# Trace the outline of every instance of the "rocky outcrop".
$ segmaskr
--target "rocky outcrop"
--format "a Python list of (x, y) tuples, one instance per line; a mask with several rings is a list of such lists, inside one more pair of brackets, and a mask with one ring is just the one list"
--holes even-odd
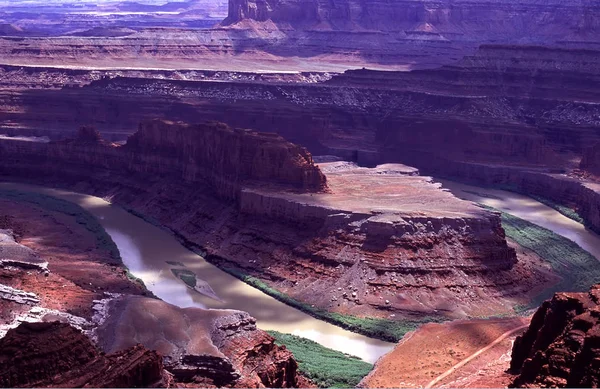
[(314, 164), (311, 155), (303, 148), (288, 142), (278, 135), (231, 128), (222, 123), (208, 123), (197, 125), (189, 125), (156, 120), (142, 123), (138, 132), (131, 136), (126, 145), (119, 147), (100, 141), (96, 131), (87, 127), (81, 128), (75, 139), (69, 139), (59, 142), (30, 144), (6, 143), (5, 154), (8, 158), (16, 146), (17, 153), (28, 152), (33, 159), (43, 158), (47, 161), (60, 160), (72, 170), (91, 168), (97, 170), (126, 170), (132, 173), (151, 174), (157, 177), (177, 178), (191, 184), (197, 182), (207, 185), (220, 196), (227, 199), (237, 199), (243, 186), (256, 182), (301, 192), (317, 192), (326, 190), (326, 178)]
[(229, 310), (207, 310), (196, 308), (180, 308), (155, 299), (132, 297), (123, 297), (109, 302), (108, 318), (97, 331), (98, 339), (104, 350), (112, 352), (129, 349), (138, 341), (148, 348), (156, 350), (165, 356), (165, 368), (172, 373), (178, 382), (191, 383), (205, 387), (276, 387), (280, 388), (313, 386), (310, 382), (299, 375), (297, 363), (289, 350), (274, 344), (274, 339), (263, 331), (257, 329), (255, 319), (244, 312)]
[(146, 387), (163, 386), (167, 384), (167, 375), (163, 372), (162, 357), (154, 351), (149, 351), (140, 345), (112, 354), (107, 355), (98, 350), (84, 334), (67, 324), (56, 322), (46, 323), (24, 323), (15, 329), (9, 330), (4, 338), (0, 339), (0, 385), (4, 387), (43, 387), (47, 386), (70, 387)]
[(92, 126), (82, 126), (77, 130), (76, 136), (74, 140), (75, 142), (97, 144), (103, 142), (100, 134), (96, 128)]
[(512, 352), (511, 369), (519, 373), (518, 377), (513, 381), (512, 387), (600, 387), (600, 365), (600, 287), (596, 285), (587, 293), (557, 293), (551, 300), (545, 301), (535, 314), (526, 333), (515, 341)]
[(239, 190), (240, 185), (258, 181), (262, 184), (281, 184), (284, 188), (310, 192), (326, 190), (326, 178), (314, 164), (311, 155), (304, 148), (285, 141), (281, 136), (273, 133), (259, 133), (251, 130), (233, 129), (222, 123), (209, 123), (198, 125), (177, 124), (157, 120), (141, 124), (137, 132), (129, 138), (124, 150), (135, 154), (129, 168), (146, 171), (153, 165), (160, 170), (170, 170), (173, 165), (182, 167), (184, 180), (192, 182), (204, 180), (211, 181), (217, 192), (231, 198), (236, 197), (235, 191)]

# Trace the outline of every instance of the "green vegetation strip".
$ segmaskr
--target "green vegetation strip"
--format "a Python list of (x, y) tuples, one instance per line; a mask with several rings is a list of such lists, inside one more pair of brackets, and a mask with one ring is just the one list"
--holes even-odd
[(271, 287), (261, 280), (243, 273), (235, 269), (226, 268), (221, 269), (236, 277), (248, 284), (277, 299), (318, 319), (323, 320), (351, 331), (375, 338), (392, 342), (397, 342), (408, 332), (414, 330), (422, 324), (433, 322), (440, 322), (444, 319), (440, 317), (424, 317), (418, 320), (393, 320), (377, 318), (360, 317), (331, 312), (313, 306), (299, 301)]
[(527, 195), (530, 197), (541, 203), (546, 205), (554, 209), (563, 215), (581, 224), (586, 225), (585, 220), (579, 215), (577, 211), (573, 209), (555, 202), (546, 198), (540, 196), (532, 195)]
[(75, 218), (76, 222), (86, 228), (96, 239), (96, 245), (98, 249), (106, 250), (115, 261), (122, 263), (120, 254), (116, 245), (112, 239), (95, 217), (76, 204), (47, 195), (31, 192), (26, 192), (15, 190), (0, 190), (0, 197), (8, 200), (28, 203), (50, 211), (62, 213)]
[[(551, 297), (557, 291), (585, 292), (594, 284), (600, 282), (600, 264), (597, 259), (574, 242), (547, 229), (499, 210), (502, 216), (502, 224), (507, 236), (523, 247), (532, 251), (550, 264), (554, 272), (561, 277), (562, 281), (540, 294), (527, 306), (522, 306), (515, 308), (518, 313), (538, 306), (545, 300)], [(491, 207), (483, 206), (488, 209), (497, 210)]]
[(277, 344), (286, 346), (291, 351), (298, 362), (300, 372), (317, 384), (320, 387), (326, 388), (331, 387), (341, 388), (354, 387), (371, 371), (373, 365), (363, 361), (360, 358), (327, 348), (311, 340), (289, 334), (285, 334), (275, 331), (268, 331), (269, 334), (275, 338)]

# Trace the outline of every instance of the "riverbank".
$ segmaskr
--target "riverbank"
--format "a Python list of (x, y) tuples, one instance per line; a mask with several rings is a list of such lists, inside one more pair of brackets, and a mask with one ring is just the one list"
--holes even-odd
[(113, 261), (113, 265), (122, 267), (125, 271), (128, 278), (145, 290), (147, 296), (153, 296), (144, 283), (140, 278), (135, 277), (123, 263), (118, 247), (96, 218), (76, 204), (53, 197), (37, 193), (14, 190), (10, 190), (0, 189), (0, 198), (12, 201), (29, 204), (43, 209), (50, 212), (56, 212), (74, 218), (76, 223), (84, 227), (96, 240), (96, 248), (106, 252)]
[[(258, 327), (265, 330), (275, 330), (308, 338), (332, 349), (359, 356), (364, 360), (372, 363), (392, 348), (393, 344), (359, 335), (314, 318), (296, 309), (282, 303), (219, 269), (194, 253), (199, 251), (199, 247), (188, 244), (186, 248), (173, 232), (145, 221), (122, 208), (111, 204), (99, 198), (61, 190), (18, 184), (6, 184), (0, 184), (1, 189), (12, 189), (25, 190), (52, 196), (75, 203), (94, 215), (111, 236), (121, 250), (124, 263), (134, 275), (144, 280), (150, 291), (164, 301), (182, 307), (192, 307), (226, 309), (235, 309), (248, 312), (257, 319)], [(186, 269), (195, 273), (197, 278), (211, 286), (219, 300), (197, 293), (171, 272), (176, 263), (184, 265)]]
[(294, 355), (299, 365), (299, 371), (312, 381), (322, 388), (351, 388), (356, 386), (372, 369), (373, 365), (350, 355), (326, 348), (317, 343), (304, 338), (288, 334), (283, 334), (276, 331), (268, 331), (269, 334), (275, 338), (277, 344), (286, 346)]
[[(0, 324), (9, 326), (20, 317), (26, 317), (31, 309), (36, 308), (37, 314), (54, 312), (59, 317), (63, 315), (81, 323), (91, 320), (94, 315), (94, 301), (105, 298), (105, 293), (149, 296), (150, 294), (142, 285), (129, 279), (125, 267), (116, 261), (111, 253), (99, 244), (98, 236), (88, 230), (89, 224), (82, 224), (82, 213), (76, 208), (70, 208), (68, 213), (61, 212), (66, 208), (45, 207), (25, 201), (13, 200), (0, 196), (0, 227), (2, 234), (10, 236), (2, 245), (3, 261), (17, 258), (27, 251), (38, 260), (47, 264), (44, 268), (23, 265), (18, 261), (6, 263), (0, 266), (0, 284), (29, 295), (28, 303), (11, 303), (11, 299), (0, 298)], [(45, 199), (43, 205), (53, 204)]]
[(132, 208), (122, 207), (129, 213), (174, 236), (182, 245), (218, 268), (262, 292), (288, 305), (317, 319), (322, 320), (350, 331), (376, 339), (391, 342), (398, 342), (406, 333), (414, 330), (423, 324), (433, 322), (442, 322), (448, 319), (441, 317), (425, 317), (420, 320), (394, 320), (346, 315), (317, 308), (313, 305), (301, 302), (270, 286), (263, 281), (244, 272), (240, 269), (232, 268), (232, 263), (219, 256), (208, 254), (204, 248), (187, 238), (177, 231), (163, 225), (159, 221)]
[[(306, 366), (302, 372), (322, 387), (353, 387), (371, 370), (372, 365), (357, 358), (324, 347), (307, 339), (277, 332), (269, 332), (277, 339), (277, 343), (285, 346), (296, 355), (300, 356), (299, 362), (301, 366)], [(75, 220), (72, 223), (83, 228), (95, 242), (96, 249), (107, 253), (109, 257), (119, 262), (119, 266), (123, 266), (118, 248), (96, 218), (76, 204), (43, 194), (13, 190), (0, 190), (0, 199), (6, 200), (4, 205), (11, 204), (10, 207), (15, 215), (25, 212), (31, 207), (39, 208), (45, 211), (43, 219), (47, 219), (51, 214), (54, 220), (60, 215), (64, 215)], [(22, 239), (27, 239), (31, 231), (31, 225), (42, 223), (38, 217), (25, 220), (12, 220), (11, 224), (7, 221), (8, 215), (3, 214), (1, 228), (17, 228)], [(24, 279), (20, 287), (32, 288)], [(11, 202), (23, 204), (21, 211), (15, 209), (17, 205)], [(39, 296), (45, 300), (51, 296)], [(36, 210), (29, 210), (29, 216)], [(44, 288), (44, 294), (49, 292)], [(184, 282), (189, 283), (185, 278)]]
[(530, 304), (515, 307), (516, 313), (522, 313), (537, 307), (544, 301), (550, 298), (557, 292), (583, 292), (587, 290), (593, 285), (600, 282), (600, 268), (597, 259), (574, 242), (547, 229), (501, 211), (503, 226), (507, 236), (523, 247), (533, 251), (550, 264), (553, 270), (562, 280), (535, 297)]
[(550, 265), (554, 273), (563, 279), (537, 296), (528, 304), (517, 306), (516, 311), (521, 313), (537, 306), (552, 296), (554, 292), (562, 291), (585, 292), (595, 283), (600, 282), (600, 271), (598, 261), (600, 257), (600, 236), (586, 228), (574, 215), (556, 209), (558, 205), (520, 194), (515, 191), (507, 191), (492, 187), (478, 187), (451, 181), (441, 180), (444, 186), (460, 197), (481, 204), (485, 207), (500, 212), (503, 226), (507, 236), (522, 247), (532, 251)]

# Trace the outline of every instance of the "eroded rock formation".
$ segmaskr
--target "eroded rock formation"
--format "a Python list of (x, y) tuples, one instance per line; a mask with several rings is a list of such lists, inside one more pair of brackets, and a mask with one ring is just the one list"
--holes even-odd
[(97, 349), (83, 333), (67, 324), (56, 322), (46, 323), (24, 323), (15, 329), (9, 330), (5, 337), (0, 339), (0, 385), (4, 387), (45, 387), (49, 386), (62, 387), (146, 387), (165, 386), (169, 377), (163, 371), (162, 357), (157, 353), (146, 349), (139, 344), (122, 351), (107, 355)]
[[(137, 298), (136, 293), (145, 293), (136, 283), (126, 277), (125, 271), (114, 264), (106, 265), (100, 262), (110, 255), (95, 247), (96, 238), (73, 218), (28, 204), (1, 198), (0, 203), (0, 225), (18, 230), (21, 243), (17, 243), (7, 229), (0, 232), (0, 339), (0, 358), (0, 385), (7, 387), (57, 386), (78, 387), (144, 387), (180, 383), (189, 386), (214, 387), (312, 387), (311, 383), (298, 373), (296, 361), (288, 350), (277, 346), (268, 334), (256, 328), (255, 319), (244, 312), (225, 310), (181, 309), (154, 298)], [(89, 147), (89, 143), (74, 140), (65, 144)], [(96, 147), (113, 148), (109, 143), (99, 142)], [(91, 344), (89, 338), (98, 343), (99, 349)], [(168, 381), (156, 378), (157, 372)], [(162, 374), (164, 356), (164, 367), (168, 374)], [(2, 189), (3, 197), (9, 191)]]
[(159, 300), (132, 296), (110, 301), (108, 311), (109, 318), (97, 331), (99, 342), (106, 351), (113, 352), (128, 349), (138, 341), (148, 348), (156, 350), (165, 357), (165, 368), (172, 373), (178, 382), (191, 383), (205, 387), (276, 387), (280, 388), (297, 387), (311, 387), (311, 383), (299, 375), (297, 370), (298, 366), (290, 351), (274, 344), (274, 339), (264, 332), (256, 328), (256, 321), (245, 312), (226, 310), (205, 310), (197, 308), (179, 308)]
[[(144, 126), (123, 146), (104, 144), (89, 145), (65, 141), (43, 144), (0, 140), (0, 152), (3, 162), (0, 172), (3, 176), (64, 186), (104, 197), (157, 220), (190, 245), (207, 251), (209, 260), (222, 267), (233, 268), (257, 277), (296, 299), (333, 311), (362, 315), (404, 318), (443, 315), (463, 317), (467, 315), (492, 314), (508, 310), (545, 279), (527, 264), (517, 262), (514, 250), (508, 247), (497, 215), (460, 200), (441, 190), (426, 177), (414, 176), (414, 170), (391, 165), (368, 169), (342, 163), (325, 164), (329, 190), (323, 191), (323, 175), (305, 151), (274, 136), (227, 129), (223, 125), (187, 126), (153, 122)], [(238, 142), (236, 136), (249, 138), (247, 150)]]
[(281, 136), (273, 133), (260, 133), (249, 130), (233, 129), (223, 123), (208, 123), (199, 125), (175, 124), (157, 120), (141, 124), (138, 131), (130, 137), (124, 149), (132, 153), (134, 161), (130, 162), (129, 169), (147, 171), (153, 165), (159, 165), (152, 167), (166, 174), (174, 166), (182, 167), (183, 173), (182, 178), (187, 181), (209, 181), (218, 193), (227, 197), (234, 198), (242, 185), (257, 181), (263, 184), (280, 184), (286, 188), (309, 192), (316, 192), (326, 190), (326, 178), (312, 161), (312, 157), (304, 148), (285, 141)]
[[(54, 14), (30, 15), (30, 19), (40, 18), (39, 23), (31, 28), (48, 30), (43, 34), (15, 31), (6, 25), (0, 44), (0, 53), (3, 63), (20, 64), (107, 66), (118, 67), (127, 62), (128, 66), (146, 67), (150, 64), (175, 68), (213, 68), (215, 59), (232, 70), (249, 70), (248, 61), (283, 70), (343, 69), (353, 66), (375, 65), (396, 68), (429, 67), (436, 64), (449, 63), (484, 43), (508, 43), (558, 45), (565, 47), (595, 47), (599, 34), (600, 7), (591, 0), (550, 1), (526, 0), (511, 1), (507, 0), (448, 1), (430, 0), (230, 0), (227, 18), (219, 26), (198, 30), (194, 18), (202, 7), (184, 8), (197, 2), (172, 2), (163, 5), (174, 14), (162, 14), (154, 19), (150, 15), (157, 7), (132, 4), (130, 9), (142, 9), (142, 16), (119, 15), (119, 25), (133, 24), (137, 31), (126, 30), (124, 34), (107, 21), (95, 21), (84, 13), (80, 26), (65, 17), (67, 26), (57, 25)], [(24, 18), (9, 15), (4, 20), (22, 24)], [(143, 21), (144, 12), (150, 14)]]
[(518, 337), (513, 346), (511, 365), (513, 371), (519, 372), (519, 376), (513, 382), (512, 387), (600, 387), (600, 381), (600, 303), (600, 285), (596, 285), (587, 293), (558, 293), (550, 300), (544, 302), (534, 315), (528, 330), (523, 336)]

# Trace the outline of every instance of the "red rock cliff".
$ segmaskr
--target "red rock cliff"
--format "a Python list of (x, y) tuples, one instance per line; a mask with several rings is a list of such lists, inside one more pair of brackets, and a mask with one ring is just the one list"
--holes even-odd
[(515, 341), (512, 352), (511, 369), (520, 373), (513, 383), (512, 387), (600, 387), (600, 285), (596, 285), (587, 293), (557, 293), (551, 300), (545, 301), (535, 314), (526, 333)]
[[(267, 183), (280, 184), (293, 189), (310, 192), (322, 191), (326, 186), (325, 177), (314, 164), (311, 156), (306, 149), (286, 141), (280, 135), (232, 128), (222, 123), (212, 122), (196, 125), (153, 120), (141, 124), (137, 133), (130, 137), (124, 149), (134, 154), (131, 163), (142, 163), (148, 168), (155, 162), (178, 166), (182, 172), (182, 178), (189, 182), (207, 179), (213, 183), (217, 189), (221, 189), (225, 183), (236, 188), (241, 184), (257, 180), (263, 184)], [(152, 154), (152, 160), (145, 157)]]
[(242, 186), (259, 181), (261, 185), (273, 185), (283, 189), (304, 192), (318, 192), (326, 189), (326, 178), (313, 163), (311, 155), (304, 148), (288, 142), (278, 135), (231, 128), (224, 124), (215, 122), (193, 125), (155, 120), (142, 123), (137, 133), (133, 134), (125, 146), (119, 147), (101, 141), (93, 130), (85, 129), (79, 131), (75, 139), (57, 142), (28, 144), (10, 142), (0, 145), (0, 154), (5, 161), (29, 154), (33, 160), (44, 163), (65, 164), (64, 169), (82, 172), (92, 170), (96, 171), (110, 169), (147, 174), (157, 178), (179, 179), (189, 183), (201, 183), (208, 186), (223, 198), (236, 199)]
[(494, 37), (515, 37), (530, 34), (537, 38), (553, 36), (558, 38), (562, 32), (563, 36), (598, 33), (599, 25), (596, 17), (600, 11), (597, 5), (591, 2), (578, 0), (564, 1), (551, 0), (542, 2), (530, 0), (506, 1), (502, 0), (492, 1), (481, 0), (477, 1), (399, 0), (391, 1), (371, 0), (230, 0), (228, 16), (224, 24), (234, 23), (247, 19), (262, 21), (271, 20), (276, 23), (295, 26), (303, 26), (316, 29), (359, 30), (367, 29), (409, 33), (420, 33), (424, 36), (434, 36), (447, 33), (449, 38), (462, 40), (473, 39), (480, 33), (479, 39), (485, 40)]
[[(284, 159), (271, 159), (272, 173), (262, 176), (283, 178), (254, 181), (264, 172), (248, 165), (237, 171), (228, 162), (213, 165), (212, 171), (202, 170), (204, 163), (211, 164), (210, 158), (226, 160), (224, 150), (236, 150), (233, 160), (251, 165), (253, 158), (268, 160), (266, 156), (282, 153), (242, 151), (244, 146), (225, 139), (236, 134), (211, 135), (204, 148), (193, 146), (195, 128), (189, 126), (170, 132), (176, 125), (160, 123), (145, 127), (123, 147), (65, 142), (46, 144), (0, 140), (0, 176), (65, 187), (104, 197), (154, 219), (178, 234), (184, 241), (207, 252), (207, 259), (221, 267), (238, 269), (301, 301), (332, 311), (357, 315), (387, 317), (392, 310), (398, 319), (448, 314), (456, 316), (494, 314), (510, 309), (506, 299), (516, 302), (542, 281), (517, 259), (515, 251), (507, 245), (499, 216), (453, 197), (422, 177), (405, 177), (391, 168), (365, 169), (332, 165), (329, 172), (330, 188), (328, 193), (302, 193), (270, 188), (271, 184), (286, 182), (280, 167), (292, 162), (291, 171), (314, 172), (314, 166), (293, 146), (283, 142)], [(299, 187), (282, 184), (285, 190)], [(237, 198), (236, 203), (222, 199)]]
[(117, 353), (106, 355), (96, 348), (84, 334), (67, 324), (56, 322), (49, 323), (24, 323), (15, 329), (9, 330), (5, 337), (0, 340), (0, 387), (40, 387), (51, 386), (74, 387), (139, 387), (162, 386), (166, 384), (164, 380), (162, 358), (156, 352), (147, 350), (139, 344)]

